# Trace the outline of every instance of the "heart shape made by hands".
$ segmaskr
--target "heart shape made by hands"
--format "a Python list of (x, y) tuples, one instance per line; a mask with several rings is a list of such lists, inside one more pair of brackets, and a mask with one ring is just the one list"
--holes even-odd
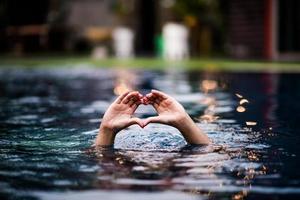
[[(150, 123), (160, 123), (170, 125), (175, 127), (182, 117), (186, 117), (187, 114), (181, 104), (177, 102), (174, 98), (160, 91), (152, 90), (151, 92), (144, 96), (137, 91), (127, 92), (119, 96), (110, 106), (104, 115), (101, 125), (116, 132), (134, 124), (138, 124), (142, 128), (143, 128)], [(136, 110), (141, 104), (145, 105), (149, 105), (153, 106), (156, 111), (158, 115), (149, 117), (145, 119), (141, 119), (133, 116)]]
[[(152, 90), (151, 93), (144, 96), (137, 91), (127, 92), (119, 96), (109, 107), (105, 113), (102, 120), (100, 127), (98, 136), (96, 140), (96, 145), (109, 145), (113, 144), (114, 136), (121, 130), (134, 124), (138, 124), (143, 129), (147, 124), (152, 123), (160, 123), (172, 126), (176, 128), (182, 132), (187, 142), (193, 144), (209, 144), (210, 142), (209, 138), (204, 134), (198, 134), (202, 132), (185, 111), (182, 105), (170, 96), (160, 91)], [(141, 104), (153, 106), (156, 111), (158, 115), (149, 117), (145, 119), (141, 119), (133, 116), (136, 110)]]

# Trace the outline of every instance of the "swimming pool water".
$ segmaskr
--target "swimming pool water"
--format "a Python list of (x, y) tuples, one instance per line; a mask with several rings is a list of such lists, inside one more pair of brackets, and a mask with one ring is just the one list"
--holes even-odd
[[(98, 69), (79, 67), (70, 69), (4, 69), (0, 71), (0, 199), (140, 199), (300, 199), (299, 148), (299, 124), (300, 74), (260, 73), (226, 73), (191, 71), (172, 69), (163, 71)], [(123, 91), (126, 87), (138, 90), (145, 94), (154, 88), (167, 92), (181, 102), (200, 127), (205, 130), (215, 143), (210, 146), (188, 146), (178, 131), (171, 127), (158, 124), (151, 124), (143, 129), (137, 126), (132, 126), (118, 134), (113, 149), (96, 149), (91, 147), (96, 136), (102, 115), (115, 97), (115, 93)], [(135, 114), (139, 117), (145, 117), (156, 115), (152, 107), (142, 105)]]

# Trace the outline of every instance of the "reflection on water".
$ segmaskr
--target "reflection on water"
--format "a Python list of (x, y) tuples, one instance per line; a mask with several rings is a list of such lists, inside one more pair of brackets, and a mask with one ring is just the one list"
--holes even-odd
[[(299, 124), (290, 111), (300, 111), (299, 106), (295, 103), (299, 98), (300, 80), (298, 74), (226, 74), (194, 72), (183, 72), (171, 70), (165, 72), (153, 71), (124, 71), (120, 73), (110, 70), (76, 68), (71, 70), (62, 69), (50, 70), (31, 70), (1, 69), (0, 74), (0, 194), (1, 199), (31, 199), (35, 197), (43, 199), (89, 199), (93, 198), (130, 199), (134, 198), (143, 199), (257, 199), (297, 198), (300, 194), (298, 165), (299, 139), (298, 130)], [(117, 134), (115, 147), (111, 149), (90, 148), (96, 135), (103, 114), (117, 93), (128, 88), (136, 88), (145, 94), (152, 88), (164, 90), (180, 101), (202, 129), (207, 132), (214, 142), (212, 146), (195, 146), (187, 145), (180, 133), (172, 127), (156, 124), (151, 124), (143, 129), (137, 126), (133, 126)], [(148, 106), (141, 106), (135, 115), (142, 117), (155, 115), (154, 109)]]

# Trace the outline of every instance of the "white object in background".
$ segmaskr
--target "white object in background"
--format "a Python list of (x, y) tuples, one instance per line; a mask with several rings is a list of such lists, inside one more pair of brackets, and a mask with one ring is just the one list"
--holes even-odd
[(183, 25), (176, 23), (167, 23), (163, 28), (164, 49), (163, 55), (165, 59), (174, 60), (181, 60), (188, 57), (189, 56), (188, 37), (188, 29)]
[(118, 27), (116, 28), (115, 28), (112, 35), (113, 39), (113, 45), (115, 53), (115, 56), (119, 58), (129, 58), (133, 56), (133, 50), (134, 34), (132, 30), (128, 28), (124, 27)]
[(94, 47), (94, 48), (92, 52), (92, 58), (95, 59), (99, 60), (102, 59), (107, 58), (108, 53), (107, 52), (107, 48), (103, 46), (98, 46)]

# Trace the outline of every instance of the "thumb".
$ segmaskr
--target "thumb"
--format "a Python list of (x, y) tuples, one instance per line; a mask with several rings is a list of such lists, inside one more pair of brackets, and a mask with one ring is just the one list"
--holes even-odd
[(143, 120), (144, 127), (145, 126), (146, 126), (150, 123), (163, 123), (163, 121), (161, 117), (159, 116), (155, 116), (153, 117), (149, 117)]
[(133, 117), (135, 118), (130, 118), (129, 123), (129, 125), (138, 124), (141, 128), (145, 128), (143, 127), (145, 126), (143, 120), (139, 119), (141, 118)]

